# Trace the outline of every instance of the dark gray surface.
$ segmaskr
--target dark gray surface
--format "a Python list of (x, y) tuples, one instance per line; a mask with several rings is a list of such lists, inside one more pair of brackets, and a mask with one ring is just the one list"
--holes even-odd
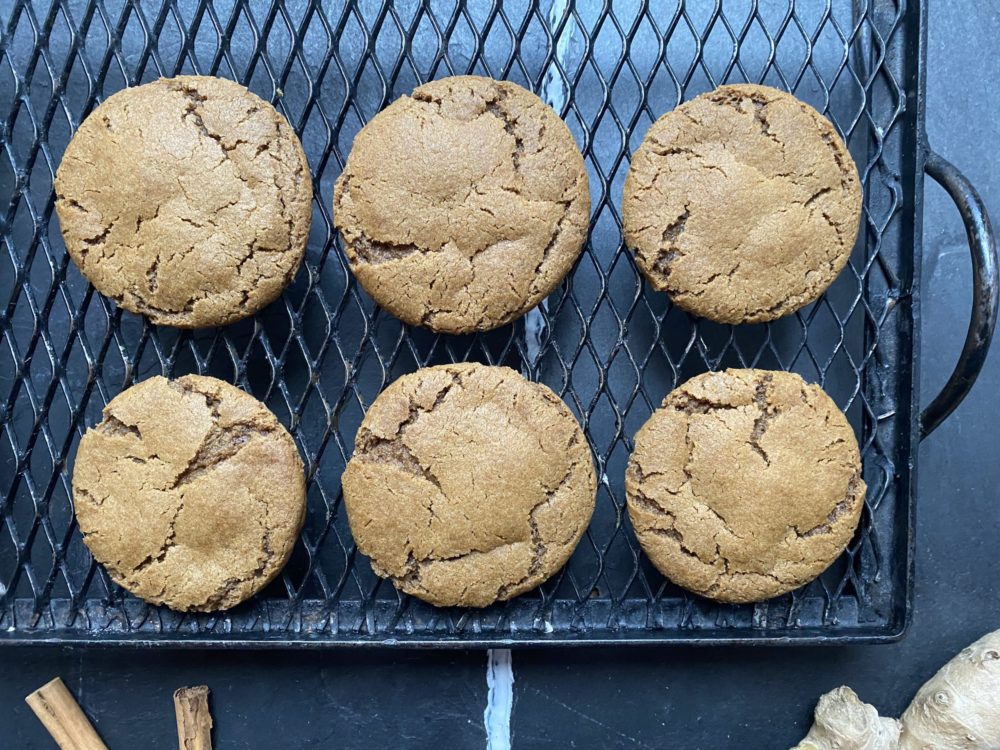
[(137, 748), (156, 750), (177, 748), (172, 699), (173, 690), (185, 684), (207, 684), (211, 686), (216, 750), (241, 748), (264, 749), (295, 748), (459, 748), (484, 746), (482, 718), (486, 697), (485, 656), (479, 653), (399, 653), (385, 657), (369, 652), (342, 651), (335, 653), (117, 651), (29, 648), (0, 654), (0, 749), (7, 750), (55, 747), (23, 701), (23, 696), (58, 673), (85, 707), (110, 750)]
[[(513, 737), (514, 747), (782, 748), (803, 735), (818, 694), (845, 681), (886, 713), (899, 713), (922, 681), (964, 644), (1000, 625), (1000, 587), (992, 570), (1000, 531), (1000, 466), (995, 457), (995, 425), (1000, 404), (1000, 353), (994, 352), (970, 397), (921, 449), (918, 494), (916, 608), (912, 629), (901, 644), (843, 649), (601, 649), (515, 652), (515, 690)], [(33, 649), (0, 651), (0, 749), (53, 747), (22, 701), (24, 694), (60, 673), (92, 714), (110, 747), (175, 748), (170, 692), (182, 684), (208, 683), (213, 690), (217, 748), (353, 747), (484, 747), (485, 657), (483, 653), (200, 653)], [(947, 3), (938, 0), (930, 7), (927, 128), (934, 147), (965, 171), (985, 197), (994, 217), (1000, 217), (1000, 166), (993, 146), (1000, 141), (1000, 94), (994, 86), (1000, 67), (987, 53), (1000, 37), (1000, 8), (973, 0)], [(941, 190), (928, 184), (925, 211), (922, 392), (928, 401), (945, 379), (957, 355), (968, 316), (969, 264), (963, 231), (956, 212)]]

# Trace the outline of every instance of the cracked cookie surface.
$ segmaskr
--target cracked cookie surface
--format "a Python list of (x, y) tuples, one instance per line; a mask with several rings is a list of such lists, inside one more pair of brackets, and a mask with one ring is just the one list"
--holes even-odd
[(425, 368), (396, 380), (379, 395), (366, 414), (356, 438), (355, 451), (343, 476), (344, 500), (352, 532), (359, 550), (370, 558), (375, 573), (391, 580), (400, 590), (436, 605), (481, 607), (516, 596), (541, 584), (566, 563), (589, 523), (595, 505), (596, 481), (590, 450), (580, 427), (565, 404), (546, 386), (529, 381), (509, 368), (465, 363)]
[(56, 212), (69, 255), (98, 291), (131, 312), (146, 315), (154, 323), (185, 328), (225, 325), (250, 315), (278, 298), (302, 263), (311, 222), (312, 184), (308, 165), (299, 140), (285, 118), (270, 105), (235, 82), (213, 77), (181, 76), (115, 92), (86, 118), (70, 141), (56, 174)]
[(292, 437), (265, 406), (244, 391), (215, 378), (190, 375), (172, 381), (161, 377), (150, 378), (117, 395), (105, 408), (103, 421), (83, 435), (76, 458), (73, 479), (74, 511), (86, 545), (116, 583), (149, 602), (182, 611), (210, 611), (228, 609), (255, 594), (276, 576), (291, 554), (305, 516), (305, 483), (302, 463)]
[(766, 322), (791, 313), (819, 297), (842, 271), (854, 246), (861, 215), (862, 191), (856, 166), (833, 126), (814, 109), (787, 93), (761, 85), (725, 85), (679, 106), (656, 120), (633, 156), (623, 193), (623, 223), (626, 244), (634, 251), (638, 265), (654, 290), (668, 292), (673, 302), (689, 312), (724, 324)]
[(588, 181), (582, 156), (566, 124), (537, 96), (513, 83), (472, 76), (457, 76), (424, 84), (378, 113), (358, 134), (334, 192), (334, 216), (352, 272), (376, 302), (404, 322), (452, 333), (488, 330), (514, 321), (549, 295), (574, 265), (586, 239), (590, 205)]
[(797, 374), (759, 370), (731, 370), (700, 375), (675, 388), (638, 432), (626, 472), (626, 489), (629, 515), (641, 545), (653, 564), (672, 581), (698, 594), (724, 602), (754, 602), (779, 595), (813, 580), (839, 556), (854, 534), (863, 507), (866, 487), (861, 477), (861, 459), (853, 430), (834, 402), (819, 386), (807, 384)]

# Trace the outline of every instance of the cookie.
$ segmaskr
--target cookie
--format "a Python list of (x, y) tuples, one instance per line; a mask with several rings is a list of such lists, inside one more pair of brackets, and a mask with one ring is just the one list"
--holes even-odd
[(110, 97), (86, 118), (68, 145), (55, 178), (56, 211), (69, 255), (98, 291), (131, 312), (142, 314), (157, 324), (188, 328), (224, 325), (253, 314), (276, 299), (291, 280), (302, 262), (310, 227), (312, 187), (308, 165), (299, 140), (285, 118), (270, 105), (237, 83), (212, 77), (182, 76), (123, 90)]
[(120, 393), (105, 407), (103, 420), (81, 438), (72, 480), (75, 515), (86, 545), (116, 583), (147, 601), (182, 611), (211, 611), (228, 609), (252, 596), (272, 580), (288, 560), (304, 520), (306, 495), (303, 466), (292, 437), (264, 405), (238, 388), (211, 377), (189, 375), (173, 381), (155, 376)]
[(861, 459), (854, 433), (842, 412), (819, 386), (807, 385), (797, 374), (759, 370), (730, 370), (697, 376), (673, 390), (640, 430), (625, 474), (629, 515), (639, 541), (651, 561), (668, 579), (700, 595), (724, 602), (753, 602), (780, 595), (813, 580), (839, 556), (854, 535), (867, 489), (861, 477)]
[(345, 168), (336, 183), (333, 211), (351, 269), (362, 286), (378, 304), (408, 324), (426, 326), (441, 332), (458, 333), (487, 330), (512, 322), (549, 295), (571, 269), (586, 240), (590, 205), (588, 182), (583, 159), (566, 124), (534, 94), (513, 83), (472, 76), (458, 76), (422, 85), (375, 116), (357, 135)]
[(752, 323), (772, 320), (791, 313), (818, 298), (842, 271), (854, 246), (861, 214), (862, 190), (856, 166), (833, 126), (814, 109), (790, 95), (765, 86), (737, 85), (721, 87), (683, 104), (655, 121), (634, 155), (624, 188), (622, 209), (625, 240), (652, 288), (668, 292), (673, 302), (690, 313), (723, 323)]
[(566, 405), (548, 387), (528, 381), (509, 368), (464, 363), (426, 368), (396, 380), (377, 397), (364, 418), (342, 481), (348, 520), (359, 550), (370, 558), (373, 570), (405, 592), (439, 606), (481, 607), (512, 598), (541, 584), (565, 564), (589, 523), (595, 505), (596, 479), (589, 448), (581, 429)]

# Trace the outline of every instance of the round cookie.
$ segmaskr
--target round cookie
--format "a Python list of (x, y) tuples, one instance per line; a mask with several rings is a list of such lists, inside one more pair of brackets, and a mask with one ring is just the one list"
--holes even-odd
[(831, 124), (814, 109), (784, 92), (762, 85), (727, 85), (682, 104), (655, 122), (633, 157), (624, 188), (622, 211), (625, 239), (652, 288), (669, 293), (673, 302), (690, 313), (723, 323), (752, 323), (772, 320), (791, 313), (819, 297), (842, 271), (852, 251), (861, 217), (862, 191), (855, 163)]
[(275, 300), (294, 276), (303, 258), (311, 222), (312, 186), (308, 164), (299, 140), (285, 118), (270, 105), (239, 84), (218, 78), (183, 75), (116, 92), (88, 116), (70, 141), (55, 177), (56, 210), (69, 255), (98, 291), (131, 312), (147, 315), (153, 323), (184, 328), (197, 328), (227, 324), (250, 315)]
[(439, 606), (484, 607), (498, 600), (508, 600), (541, 584), (565, 564), (587, 527), (595, 505), (596, 479), (588, 443), (569, 409), (548, 387), (528, 381), (509, 368), (464, 363), (426, 368), (396, 380), (377, 397), (364, 418), (342, 481), (348, 520), (359, 551), (370, 557), (373, 569), (405, 592)]
[(814, 579), (840, 555), (853, 536), (863, 507), (866, 487), (861, 477), (861, 460), (855, 436), (843, 413), (820, 387), (806, 384), (797, 374), (759, 370), (729, 370), (697, 376), (673, 390), (637, 434), (626, 473), (627, 508), (639, 541), (654, 565), (673, 582), (698, 594), (724, 602), (753, 602), (783, 594)]
[(73, 474), (74, 511), (86, 545), (116, 583), (147, 601), (182, 611), (211, 611), (228, 609), (252, 596), (273, 579), (288, 560), (305, 518), (305, 483), (302, 463), (292, 437), (264, 405), (238, 388), (211, 377), (190, 375), (174, 380), (154, 376), (120, 393), (105, 408), (103, 421), (82, 437)]
[(451, 333), (489, 330), (515, 320), (547, 296), (571, 269), (586, 240), (590, 206), (589, 187), (583, 159), (566, 124), (534, 94), (513, 83), (472, 76), (458, 76), (431, 82), (396, 100), (359, 131), (334, 193), (334, 216), (352, 272), (377, 303), (405, 322)]

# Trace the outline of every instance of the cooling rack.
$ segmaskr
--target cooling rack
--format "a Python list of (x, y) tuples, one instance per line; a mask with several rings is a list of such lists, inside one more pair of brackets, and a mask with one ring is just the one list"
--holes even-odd
[[(474, 646), (583, 643), (888, 641), (903, 633), (911, 604), (916, 444), (957, 405), (977, 375), (992, 333), (997, 299), (995, 250), (983, 206), (967, 181), (924, 143), (925, 9), (913, 0), (567, 1), (370, 2), (149, 0), (16, 0), (0, 15), (0, 642), (282, 647), (338, 645)], [(180, 73), (215, 74), (240, 81), (281, 109), (301, 136), (313, 173), (317, 196), (305, 266), (282, 298), (250, 320), (223, 329), (186, 332), (153, 326), (97, 295), (68, 260), (53, 212), (53, 174), (73, 130), (102, 99), (126, 86)], [(487, 334), (451, 337), (405, 326), (373, 304), (352, 278), (331, 222), (332, 187), (360, 127), (386, 104), (427, 80), (464, 72), (510, 79), (538, 93), (565, 119), (585, 154), (592, 193), (591, 236), (579, 263), (559, 289), (520, 322)], [(339, 482), (363, 413), (386, 383), (421, 366), (463, 360), (509, 365), (560, 393), (580, 420), (593, 449), (601, 483), (593, 523), (567, 567), (539, 590), (481, 611), (439, 610), (397, 593), (377, 577), (351, 544)], [(792, 316), (764, 325), (730, 327), (692, 318), (646, 287), (622, 241), (620, 200), (629, 157), (654, 119), (677, 104), (724, 82), (763, 82), (792, 92), (824, 113), (844, 136), (864, 178), (865, 198), (861, 231), (848, 267), (823, 298)], [(793, 370), (824, 387), (844, 410), (859, 436), (869, 492), (857, 535), (841, 558), (815, 582), (789, 595), (757, 605), (723, 606), (687, 594), (663, 579), (644, 558), (628, 524), (622, 480), (633, 434), (672, 386), (698, 373), (731, 365)], [(110, 399), (137, 380), (204, 373), (238, 384), (265, 402), (291, 430), (307, 463), (309, 517), (284, 575), (254, 600), (226, 613), (182, 615), (146, 605), (114, 586), (83, 545), (71, 511), (70, 477), (77, 441)], [(948, 385), (921, 416), (916, 400), (923, 179), (925, 169), (952, 193), (968, 226), (975, 278), (973, 314), (962, 356)]]

